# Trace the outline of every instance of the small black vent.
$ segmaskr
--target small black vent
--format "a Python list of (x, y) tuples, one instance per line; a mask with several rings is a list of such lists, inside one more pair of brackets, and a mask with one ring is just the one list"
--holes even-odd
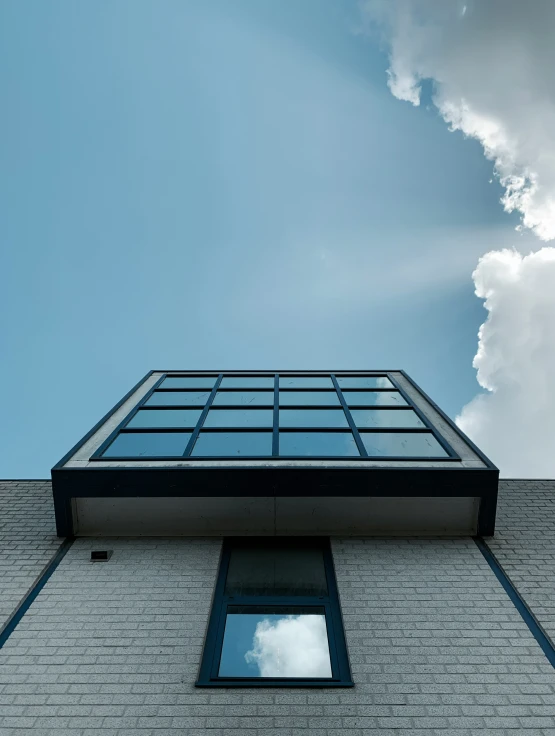
[(113, 553), (113, 550), (92, 550), (90, 558), (91, 562), (104, 562), (109, 560)]

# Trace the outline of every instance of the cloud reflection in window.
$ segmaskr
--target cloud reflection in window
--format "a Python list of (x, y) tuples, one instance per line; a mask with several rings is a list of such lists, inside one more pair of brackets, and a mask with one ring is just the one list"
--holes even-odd
[(252, 643), (252, 649), (246, 652), (245, 659), (248, 664), (257, 664), (261, 677), (307, 677), (330, 678), (332, 674), (325, 618), (323, 615), (303, 614), (280, 617), (265, 618), (257, 623)]

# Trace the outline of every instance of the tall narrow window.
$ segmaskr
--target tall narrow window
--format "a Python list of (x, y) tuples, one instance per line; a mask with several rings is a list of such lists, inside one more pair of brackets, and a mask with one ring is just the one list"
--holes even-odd
[(201, 667), (197, 686), (320, 686), (352, 686), (330, 549), (328, 539), (242, 539), (225, 540)]

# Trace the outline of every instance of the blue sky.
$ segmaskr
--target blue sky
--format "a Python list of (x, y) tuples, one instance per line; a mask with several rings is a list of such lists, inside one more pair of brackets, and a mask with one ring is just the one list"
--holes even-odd
[(499, 207), (500, 189), (478, 143), (450, 131), (433, 108), (398, 102), (386, 87), (387, 56), (375, 40), (357, 32), (358, 10), (355, 0), (222, 0), (48, 0), (5, 0), (0, 5), (1, 168), (0, 189), (1, 274), (2, 477), (48, 477), (50, 467), (149, 369), (362, 369), (405, 368), (453, 418), (478, 391), (472, 361), (485, 311), (473, 292), (471, 274), (480, 255), (502, 244), (525, 248), (530, 236), (514, 233), (516, 221)]

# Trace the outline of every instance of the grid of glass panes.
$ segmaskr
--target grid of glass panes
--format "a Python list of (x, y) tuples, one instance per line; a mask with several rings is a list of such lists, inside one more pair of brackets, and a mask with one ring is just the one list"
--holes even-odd
[(281, 457), (290, 458), (450, 459), (454, 454), (392, 378), (385, 374), (261, 374), (251, 375), (213, 374), (209, 375), (171, 375), (164, 377), (119, 430), (95, 456), (108, 459), (245, 458)]

